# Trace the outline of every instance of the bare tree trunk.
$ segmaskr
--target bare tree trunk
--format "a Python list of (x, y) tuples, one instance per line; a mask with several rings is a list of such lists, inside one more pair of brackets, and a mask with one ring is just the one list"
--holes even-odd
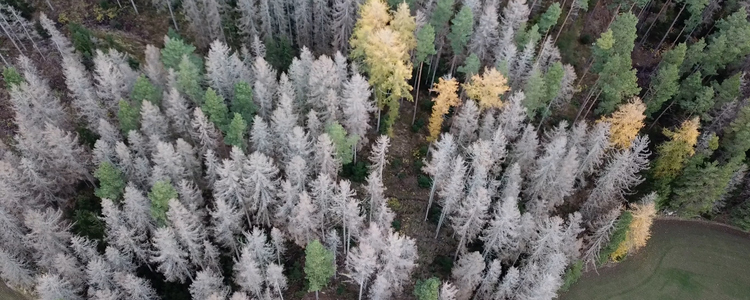
[(595, 98), (593, 100), (591, 104), (586, 112), (583, 116), (583, 119), (585, 119), (587, 115), (588, 115), (590, 111), (595, 105), (599, 97), (602, 92), (602, 90), (600, 90), (597, 94)]
[(639, 23), (636, 28), (640, 29), (640, 26), (641, 28), (643, 24), (644, 23), (640, 22), (642, 16), (644, 12), (648, 10), (653, 3), (653, 0), (649, 0), (647, 4), (642, 8), (637, 16)]
[(454, 255), (454, 261), (458, 260), (457, 259), (457, 257), (460, 252), (462, 248), (463, 242), (465, 238), (465, 236), (464, 234), (461, 238), (457, 247), (457, 249)]
[(170, 14), (172, 20), (175, 28), (175, 31), (179, 31), (179, 29), (173, 12), (171, 0), (169, 1), (168, 2), (168, 7)]
[(420, 87), (421, 77), (423, 65), (423, 61), (420, 65), (417, 77), (417, 82), (415, 90), (414, 113), (413, 111), (413, 113), (412, 126), (415, 122), (415, 120), (418, 108), (419, 89)]
[(18, 51), (23, 54), (23, 52), (16, 42), (12, 35), (11, 34), (3, 23), (0, 23), (0, 26), (5, 33)]
[(376, 131), (379, 132), (380, 128), (381, 111), (381, 110), (378, 106), (377, 114), (378, 118), (377, 119), (377, 124)]
[(566, 23), (570, 16), (574, 8), (575, 4), (575, 0), (573, 0), (571, 4), (570, 8), (559, 30), (554, 39), (553, 44), (556, 44), (557, 41), (566, 24)]
[[(116, 0), (117, 3), (120, 8), (122, 8), (122, 6), (119, 0)], [(49, 3), (49, 0), (46, 1)]]
[(11, 10), (12, 13), (17, 22), (19, 22), (22, 26), (27, 37), (32, 43), (34, 49), (39, 53), (41, 58), (46, 61), (46, 56), (42, 54), (42, 53), (38, 47), (38, 46), (31, 35), (30, 34), (25, 24), (21, 21), (20, 17), (16, 14), (15, 10)]
[(673, 27), (679, 18), (681, 14), (685, 8), (687, 4), (687, 1), (682, 7), (678, 13), (678, 14), (674, 19), (669, 28), (659, 43), (654, 49), (654, 50), (658, 51), (658, 50), (667, 37), (671, 31)]
[(657, 124), (659, 119), (671, 108), (676, 101), (677, 99), (676, 97), (672, 97), (674, 98), (670, 103), (657, 117), (652, 123), (649, 127), (648, 130), (651, 130), (655, 124)]
[(658, 20), (659, 16), (663, 13), (666, 8), (671, 2), (671, 0), (667, 0), (667, 2), (665, 3), (657, 14), (654, 20), (649, 27), (639, 43), (639, 45), (642, 45), (646, 40), (651, 30)]
[(595, 92), (598, 85), (598, 80), (592, 87), (584, 101), (579, 110), (573, 122), (573, 123), (577, 122), (577, 121), (585, 109), (588, 104), (588, 102), (591, 98), (592, 97), (594, 92)]
[(621, 8), (621, 4), (618, 4), (612, 17), (610, 21), (607, 26), (607, 29), (609, 29), (611, 25), (617, 17), (620, 9)]
[(54, 9), (52, 5), (49, 0), (46, 0), (46, 2), (52, 11), (54, 11)]
[(678, 35), (678, 36), (672, 43), (670, 47), (671, 48), (669, 49), (674, 48), (675, 45), (680, 38), (687, 26), (687, 24), (684, 26), (683, 27)]
[(0, 54), (0, 59), (2, 59), (2, 60), (6, 66), (10, 66), (10, 65), (3, 55), (2, 54), (1, 52)]
[(130, 0), (131, 3), (136, 13), (137, 16), (139, 14), (136, 6), (134, 2), (134, 0)]
[(589, 70), (595, 61), (596, 60), (592, 57), (585, 70), (584, 71), (583, 75), (580, 78), (577, 84), (575, 85), (579, 86), (580, 85), (587, 74)]
[(432, 178), (432, 185), (429, 196), (428, 204), (426, 210), (425, 217), (424, 221), (427, 221), (429, 214), (430, 209), (433, 202), (434, 194), (436, 190), (436, 178)]

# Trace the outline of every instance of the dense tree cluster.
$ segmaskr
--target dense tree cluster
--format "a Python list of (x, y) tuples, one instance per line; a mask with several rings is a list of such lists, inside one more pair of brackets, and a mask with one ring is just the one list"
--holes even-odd
[[(38, 14), (38, 27), (12, 5), (0, 4), (0, 30), (19, 57), (0, 56), (6, 67), (2, 75), (13, 112), (14, 136), (0, 147), (0, 275), (10, 287), (30, 292), (39, 299), (156, 299), (177, 288), (195, 299), (283, 299), (297, 269), (304, 270), (306, 292), (321, 292), (334, 280), (346, 280), (357, 287), (359, 299), (398, 299), (412, 283), (419, 255), (416, 241), (402, 232), (385, 184), (391, 174), (389, 148), (407, 137), (394, 136), (403, 100), (414, 101), (412, 120), (415, 141), (430, 143), (421, 165), (420, 186), (429, 187), (424, 218), (436, 220), (435, 238), (454, 238), (453, 267), (449, 276), (416, 280), (413, 294), (419, 299), (552, 299), (574, 273), (625, 257), (645, 246), (655, 214), (661, 211), (688, 217), (711, 216), (731, 210), (735, 223), (750, 228), (745, 155), (750, 148), (750, 110), (743, 87), (750, 45), (750, 23), (745, 9), (712, 1), (682, 1), (663, 36), (660, 16), (667, 9), (640, 1), (615, 1), (613, 15), (591, 46), (591, 57), (582, 62), (562, 61), (570, 46), (558, 42), (566, 25), (588, 23), (576, 17), (589, 6), (586, 0), (566, 2), (447, 0), (278, 0), (153, 0), (156, 10), (170, 13), (174, 28), (190, 35), (195, 46), (173, 32), (163, 38), (163, 48), (147, 44), (141, 57), (122, 48), (81, 48), (80, 31), (68, 38), (45, 13)], [(633, 60), (636, 46), (661, 57), (647, 77)], [(63, 79), (56, 87), (32, 58), (37, 53), (53, 66), (59, 64)], [(288, 262), (304, 253), (304, 267)], [(428, 94), (429, 105), (417, 103), (421, 94)], [(659, 32), (658, 43), (647, 38), (651, 32)], [(663, 143), (651, 146), (647, 133)], [(359, 181), (343, 178), (361, 172)]]

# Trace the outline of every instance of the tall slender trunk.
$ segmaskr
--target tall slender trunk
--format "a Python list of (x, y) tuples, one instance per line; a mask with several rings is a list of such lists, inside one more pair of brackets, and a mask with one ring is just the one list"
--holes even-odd
[(672, 41), (672, 45), (668, 47), (670, 49), (674, 48), (674, 45), (676, 45), (682, 35), (683, 32), (685, 32), (685, 28), (687, 28), (687, 24), (684, 25), (686, 26), (682, 26), (682, 30), (679, 31), (681, 32), (677, 34), (677, 38)]
[(435, 238), (436, 240), (439, 234), (440, 229), (444, 220), (444, 219), (446, 212), (445, 208), (443, 208), (443, 209), (440, 216), (437, 228), (436, 231)]
[(0, 59), (2, 59), (2, 60), (6, 66), (10, 66), (10, 65), (3, 55), (2, 54), (1, 52), (0, 54)]
[(621, 8), (621, 4), (618, 4), (618, 5), (615, 10), (611, 19), (606, 28), (609, 29), (611, 25), (617, 17), (620, 9)]
[(360, 284), (359, 290), (359, 294), (358, 299), (361, 300), (362, 298), (363, 289), (364, 285), (364, 279)]
[(671, 2), (671, 0), (667, 0), (660, 10), (657, 14), (654, 20), (649, 27), (639, 43), (639, 45), (642, 45), (646, 40), (651, 30), (657, 22), (659, 17), (664, 11), (666, 8)]
[(319, 300), (318, 291), (315, 291), (316, 300)]
[(588, 115), (590, 111), (595, 105), (598, 99), (602, 92), (602, 90), (600, 90), (597, 94), (595, 98), (593, 100), (591, 104), (586, 112), (583, 116), (584, 120), (585, 119), (587, 115)]
[(428, 203), (426, 210), (425, 217), (425, 219), (423, 220), (427, 221), (429, 214), (430, 209), (433, 202), (434, 192), (435, 194), (436, 188), (436, 178), (433, 178), (432, 186), (430, 191)]
[(17, 21), (21, 24), (24, 31), (27, 37), (32, 43), (33, 48), (39, 53), (41, 58), (46, 61), (46, 57), (41, 52), (33, 38), (30, 34), (25, 24), (21, 21), (20, 17), (16, 14), (15, 9), (11, 11), (16, 21)]
[(377, 119), (377, 124), (376, 131), (379, 132), (380, 130), (381, 111), (381, 109), (382, 108), (378, 107), (377, 114), (378, 118)]
[[(119, 0), (116, 0), (117, 3), (120, 8), (122, 8), (122, 4), (121, 3)], [(46, 1), (49, 3), (49, 0)]]
[(167, 2), (167, 4), (173, 24), (175, 28), (175, 31), (179, 31), (179, 29), (175, 18), (173, 12), (171, 0)]
[(687, 1), (682, 7), (678, 13), (678, 14), (674, 19), (669, 28), (662, 38), (658, 45), (654, 48), (655, 51), (656, 49), (657, 53), (660, 47), (667, 37), (671, 31), (673, 27), (679, 18), (681, 14), (684, 10), (687, 4)]
[(645, 12), (649, 9), (653, 2), (653, 0), (649, 0), (646, 5), (642, 8), (637, 16), (637, 17), (639, 24), (636, 25), (637, 29), (639, 29), (642, 27), (643, 23), (644, 22), (640, 22), (642, 16), (644, 12)]
[(136, 15), (140, 14), (138, 12), (138, 10), (134, 2), (134, 0), (130, 0), (131, 3), (136, 13)]
[(457, 259), (457, 257), (463, 247), (464, 240), (466, 235), (464, 233), (461, 238), (457, 247), (457, 249), (454, 255), (454, 261), (458, 260)]
[(413, 113), (412, 126), (415, 122), (416, 114), (417, 114), (418, 106), (419, 91), (421, 79), (422, 70), (424, 62), (423, 61), (420, 65), (417, 77), (417, 82), (415, 90), (414, 113), (413, 111)]
[(281, 300), (284, 300), (282, 291), (281, 290), (279, 285), (277, 284), (279, 283), (275, 284), (276, 287), (279, 294)]
[[(49, 7), (53, 12), (54, 10), (54, 9), (52, 5), (49, 0), (46, 0), (46, 2)], [(118, 3), (119, 5), (119, 0)]]
[(12, 35), (11, 34), (3, 23), (0, 23), (0, 26), (5, 33), (11, 41), (15, 47), (19, 52), (23, 54), (23, 52), (16, 42)]
[(648, 130), (651, 130), (655, 124), (657, 124), (659, 119), (673, 106), (676, 101), (677, 97), (673, 97), (673, 99), (670, 103), (659, 115), (652, 123), (649, 127)]
[(434, 65), (432, 77), (431, 82), (434, 82), (436, 73), (438, 68), (439, 68), (439, 63), (442, 52), (443, 46), (444, 46), (444, 42), (442, 38), (441, 41), (440, 46), (437, 52), (437, 57), (435, 61), (435, 65)]
[(579, 86), (580, 85), (595, 61), (596, 60), (592, 57), (590, 61), (586, 67), (583, 74), (580, 78), (576, 86)]
[(598, 80), (592, 87), (580, 108), (573, 122), (574, 123), (576, 123), (588, 104), (591, 97), (596, 90), (598, 86)]
[(568, 20), (574, 8), (575, 4), (575, 0), (572, 0), (571, 3), (570, 9), (569, 9), (559, 30), (554, 39), (553, 44), (556, 43)]

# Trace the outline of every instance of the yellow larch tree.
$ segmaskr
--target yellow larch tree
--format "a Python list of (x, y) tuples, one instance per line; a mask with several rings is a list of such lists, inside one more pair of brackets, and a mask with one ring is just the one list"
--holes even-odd
[(444, 115), (448, 113), (451, 106), (457, 106), (461, 104), (460, 100), (457, 93), (458, 89), (458, 81), (454, 78), (439, 78), (438, 82), (433, 85), (432, 91), (437, 93), (437, 97), (433, 98), (433, 102), (432, 113), (430, 118), (428, 127), (430, 135), (428, 136), (427, 140), (431, 142), (437, 139), (441, 130)]
[(409, 51), (416, 46), (414, 35), (415, 19), (409, 15), (408, 6), (402, 6), (395, 12), (396, 17), (392, 18), (388, 11), (388, 6), (381, 0), (369, 0), (360, 7), (360, 17), (357, 22), (350, 43), (352, 48), (351, 57), (364, 63), (364, 68), (369, 76), (369, 82), (373, 88), (378, 110), (378, 129), (380, 129), (380, 112), (387, 108), (386, 118), (383, 122), (388, 134), (392, 133), (391, 126), (398, 116), (400, 101), (403, 97), (412, 102), (411, 87), (408, 82), (412, 75), (412, 67), (409, 57)]
[(492, 108), (501, 108), (503, 104), (500, 97), (502, 95), (509, 90), (506, 78), (495, 68), (485, 68), (484, 74), (480, 76), (481, 75), (476, 74), (472, 76), (470, 81), (462, 85), (468, 97), (478, 102), (481, 110)]
[(386, 27), (391, 20), (391, 16), (389, 13), (387, 4), (380, 0), (369, 0), (359, 7), (359, 18), (356, 23), (350, 38), (350, 43), (351, 51), (350, 55), (352, 59), (361, 59), (365, 57), (365, 46), (376, 31)]
[(628, 252), (632, 253), (645, 246), (651, 234), (651, 228), (653, 220), (656, 215), (656, 210), (654, 201), (647, 201), (649, 202), (632, 204), (631, 213), (633, 218), (630, 224), (628, 233), (626, 237), (626, 244), (628, 248)]
[[(417, 47), (417, 41), (415, 36), (416, 24), (416, 18), (411, 15), (410, 9), (408, 3), (402, 2), (398, 7), (389, 26), (396, 32), (399, 34), (401, 41), (405, 47), (407, 56), (411, 51)], [(403, 59), (408, 60), (408, 56)]]
[(627, 103), (622, 105), (609, 117), (604, 117), (599, 121), (605, 121), (611, 123), (610, 132), (610, 143), (617, 148), (622, 149), (628, 149), (640, 130), (644, 125), (645, 116), (644, 114), (646, 107), (640, 98), (634, 97)]
[(698, 140), (700, 121), (698, 117), (683, 122), (679, 128), (675, 131), (665, 129), (663, 132), (666, 137), (670, 138), (670, 140), (661, 144), (657, 147), (658, 157), (655, 161), (653, 171), (654, 176), (657, 178), (670, 180), (677, 176), (683, 166), (684, 161), (695, 152), (694, 148)]

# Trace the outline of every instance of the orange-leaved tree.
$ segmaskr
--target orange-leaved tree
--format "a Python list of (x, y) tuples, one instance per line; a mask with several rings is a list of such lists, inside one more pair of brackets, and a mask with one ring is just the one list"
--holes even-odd
[(478, 102), (481, 110), (492, 108), (502, 108), (503, 103), (499, 97), (509, 90), (506, 78), (495, 68), (486, 68), (484, 72), (481, 76), (477, 74), (472, 76), (470, 82), (466, 83), (462, 85), (468, 97)]
[(645, 115), (644, 114), (646, 107), (640, 98), (634, 97), (627, 103), (622, 105), (609, 117), (604, 117), (599, 121), (605, 121), (611, 123), (610, 132), (610, 143), (615, 147), (621, 149), (625, 149), (629, 147), (644, 124)]
[(432, 114), (429, 120), (429, 126), (428, 126), (430, 134), (427, 139), (430, 142), (437, 139), (441, 130), (444, 115), (448, 113), (451, 106), (457, 106), (461, 103), (457, 93), (458, 87), (457, 79), (448, 77), (450, 78), (439, 78), (439, 82), (435, 83), (431, 91), (436, 92), (438, 95), (433, 100)]

